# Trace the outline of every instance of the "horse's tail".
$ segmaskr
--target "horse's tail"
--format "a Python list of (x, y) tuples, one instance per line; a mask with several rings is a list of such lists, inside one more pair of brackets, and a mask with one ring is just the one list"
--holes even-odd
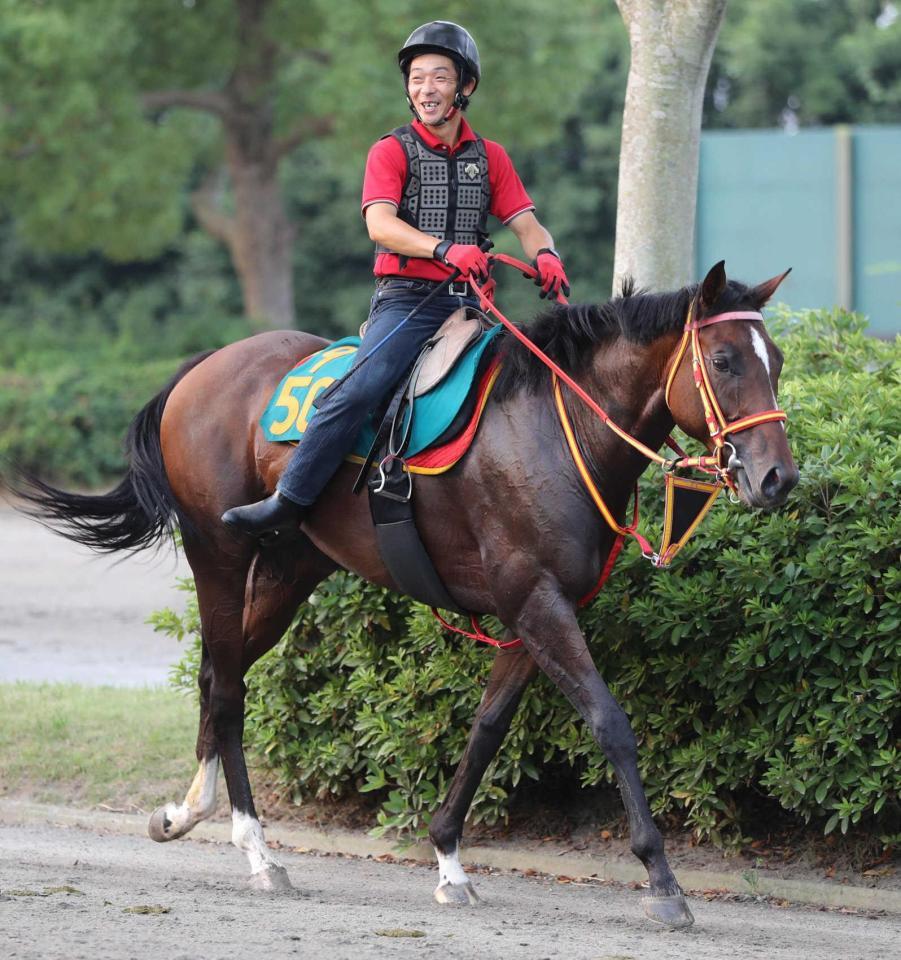
[(188, 359), (166, 385), (137, 415), (130, 425), (125, 445), (128, 467), (125, 477), (112, 491), (99, 495), (86, 495), (67, 492), (47, 484), (31, 474), (22, 474), (12, 491), (28, 504), (23, 511), (69, 539), (101, 552), (137, 551), (155, 544), (165, 538), (174, 539), (175, 518), (184, 526), (165, 471), (160, 440), (160, 426), (164, 407), (174, 387), (190, 370), (216, 351), (210, 350)]

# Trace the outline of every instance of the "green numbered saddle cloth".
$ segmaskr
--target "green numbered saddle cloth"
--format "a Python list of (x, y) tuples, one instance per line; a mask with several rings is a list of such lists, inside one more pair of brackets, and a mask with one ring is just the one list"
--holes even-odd
[[(287, 373), (277, 387), (260, 420), (266, 439), (277, 442), (298, 442), (317, 412), (314, 402), (319, 395), (350, 369), (360, 343), (360, 337), (347, 337), (309, 356)], [(467, 399), (484, 353), (502, 329), (498, 326), (486, 331), (460, 358), (452, 370), (430, 391), (417, 398), (413, 408), (413, 421), (407, 456), (413, 457), (425, 450), (445, 432)], [(362, 428), (353, 449), (354, 459), (365, 457), (374, 439), (377, 425), (370, 420)]]

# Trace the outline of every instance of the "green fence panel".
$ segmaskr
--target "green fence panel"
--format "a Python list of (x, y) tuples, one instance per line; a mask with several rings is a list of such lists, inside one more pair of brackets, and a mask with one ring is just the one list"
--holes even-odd
[(787, 133), (780, 130), (711, 131), (702, 133), (696, 229), (696, 274), (701, 277), (717, 259), (726, 259), (728, 274), (754, 283), (792, 266), (793, 272), (778, 292), (778, 298), (796, 309), (845, 306), (867, 314), (872, 332), (886, 336), (901, 330), (901, 127), (838, 127)]
[(854, 230), (854, 307), (869, 317), (870, 327), (875, 333), (888, 334), (901, 330), (901, 127), (855, 127), (853, 132)]

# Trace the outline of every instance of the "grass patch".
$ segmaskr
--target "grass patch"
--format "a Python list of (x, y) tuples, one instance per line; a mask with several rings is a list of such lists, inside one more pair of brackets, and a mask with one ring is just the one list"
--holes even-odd
[(194, 743), (197, 726), (197, 709), (193, 701), (169, 689), (128, 689), (108, 687), (87, 687), (75, 684), (0, 683), (0, 794), (25, 797), (47, 803), (105, 804), (118, 809), (140, 808), (148, 811), (161, 802), (181, 798), (195, 772)]

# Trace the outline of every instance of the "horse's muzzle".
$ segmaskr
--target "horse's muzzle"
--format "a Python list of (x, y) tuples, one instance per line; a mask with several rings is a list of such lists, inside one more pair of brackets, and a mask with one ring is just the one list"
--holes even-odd
[(791, 459), (788, 463), (778, 462), (770, 466), (759, 482), (755, 483), (753, 472), (748, 470), (744, 462), (736, 457), (730, 464), (729, 468), (735, 482), (740, 498), (751, 507), (764, 510), (772, 510), (782, 506), (786, 501), (789, 494), (799, 481), (799, 470)]

